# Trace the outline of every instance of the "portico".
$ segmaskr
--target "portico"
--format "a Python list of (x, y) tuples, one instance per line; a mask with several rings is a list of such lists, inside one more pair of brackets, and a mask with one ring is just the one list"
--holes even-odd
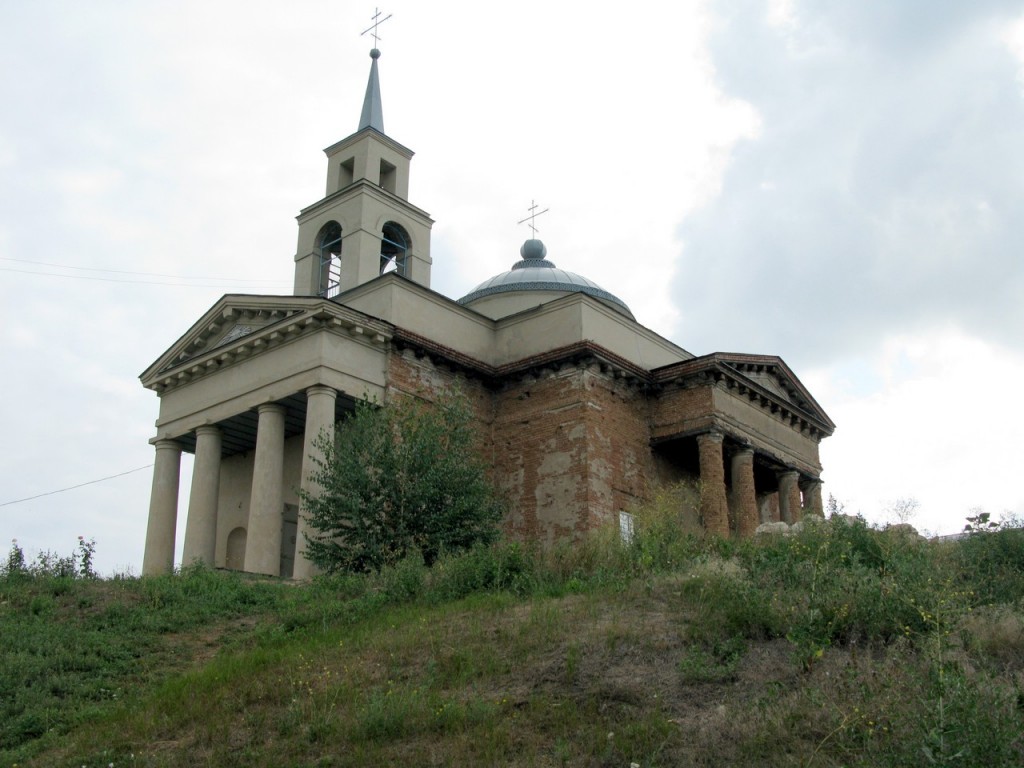
[[(316, 440), (364, 396), (382, 396), (386, 351), (380, 327), (361, 318), (356, 324), (348, 314), (323, 299), (301, 300), (284, 310), (273, 297), (228, 297), (223, 298), (181, 341), (143, 375), (143, 382), (161, 394), (161, 411), (153, 444), (156, 452), (144, 574), (167, 572), (173, 558), (182, 451), (195, 454), (185, 530), (183, 565), (199, 562), (218, 567), (233, 565), (251, 572), (282, 575), (282, 563), (294, 563), (296, 575), (311, 576), (312, 566), (304, 559), (298, 518), (299, 488), (310, 488)], [(230, 564), (229, 540), (232, 536), (236, 548), (244, 541), (244, 561)], [(359, 375), (337, 369), (341, 360), (364, 361)]]
[(806, 514), (822, 515), (819, 443), (835, 426), (779, 357), (715, 353), (663, 368), (653, 372), (661, 387), (652, 414), (652, 440), (661, 459), (661, 478), (670, 479), (687, 475), (699, 478), (701, 487), (701, 512), (705, 529), (718, 535), (751, 536), (761, 522), (797, 522)]

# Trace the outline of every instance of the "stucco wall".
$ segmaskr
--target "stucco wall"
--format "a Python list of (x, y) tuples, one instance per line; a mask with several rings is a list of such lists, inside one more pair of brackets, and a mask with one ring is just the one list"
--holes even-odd
[(721, 387), (710, 388), (713, 399), (713, 404), (723, 420), (731, 420), (737, 424), (744, 425), (744, 433), (756, 449), (769, 453), (811, 475), (818, 476), (821, 470), (817, 441), (803, 433), (779, 416), (752, 404), (748, 398), (734, 394), (734, 390), (727, 390)]
[(207, 423), (217, 423), (269, 401), (280, 399), (322, 383), (358, 397), (366, 393), (380, 393), (384, 387), (387, 347), (352, 338), (347, 331), (330, 331), (325, 329), (302, 337), (161, 394), (160, 414), (157, 424), (159, 437), (176, 437)]
[[(216, 566), (227, 567), (227, 540), (232, 530), (240, 527), (248, 530), (248, 525), (254, 457), (254, 450), (222, 458), (218, 497), (216, 548)], [(283, 504), (299, 505), (298, 490), (300, 482), (303, 442), (303, 437), (299, 435), (286, 439), (284, 449), (283, 492)]]

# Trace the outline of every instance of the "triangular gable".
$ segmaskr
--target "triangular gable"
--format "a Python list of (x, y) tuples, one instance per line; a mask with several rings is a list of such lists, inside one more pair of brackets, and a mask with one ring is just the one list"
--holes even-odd
[(321, 301), (316, 297), (270, 296), (229, 294), (222, 297), (189, 328), (183, 335), (139, 376), (144, 385), (149, 387), (151, 380), (199, 355), (253, 333), (289, 319)]
[(784, 398), (790, 403), (814, 416), (829, 428), (829, 434), (835, 428), (835, 424), (794, 373), (782, 359), (776, 356), (727, 353), (715, 353), (714, 357), (728, 367), (756, 383)]
[(835, 424), (783, 360), (776, 356), (729, 353), (713, 353), (653, 370), (656, 380), (663, 382), (703, 375), (715, 371), (716, 378), (725, 375), (793, 410), (802, 412), (816, 421), (826, 434), (833, 434)]
[(797, 405), (795, 394), (786, 384), (783, 378), (779, 376), (775, 369), (766, 367), (752, 368), (745, 370), (731, 366), (741, 372), (754, 381), (789, 403)]

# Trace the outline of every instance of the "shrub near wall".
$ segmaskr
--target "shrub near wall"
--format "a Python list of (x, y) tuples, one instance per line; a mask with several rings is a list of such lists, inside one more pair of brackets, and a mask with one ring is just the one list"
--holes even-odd
[(315, 533), (307, 542), (307, 551), (316, 565), (326, 572), (377, 570), (400, 561), (417, 550), (429, 566), (445, 552), (456, 552), (496, 540), (504, 509), (476, 449), (473, 416), (465, 398), (457, 394), (445, 394), (430, 405), (408, 397), (380, 406), (367, 401), (358, 402), (354, 413), (337, 427), (334, 435), (321, 435), (319, 445), (325, 458), (317, 461), (314, 479), (321, 489), (317, 494), (302, 493), (303, 511)]

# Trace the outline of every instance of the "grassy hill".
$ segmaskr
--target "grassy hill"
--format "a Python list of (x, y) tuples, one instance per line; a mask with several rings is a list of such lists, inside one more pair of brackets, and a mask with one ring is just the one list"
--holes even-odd
[(761, 538), (752, 542), (702, 541), (684, 534), (657, 505), (639, 516), (634, 542), (624, 547), (609, 530), (580, 545), (540, 554), (508, 543), (443, 560), (428, 571), (416, 557), (375, 575), (326, 578), (304, 586), (196, 568), (168, 577), (95, 579), (9, 560), (0, 581), (0, 766), (383, 766), (387, 765), (642, 766), (1019, 766), (1024, 759), (1024, 529), (983, 531), (956, 542), (930, 543), (899, 529), (881, 532), (849, 518), (807, 525), (796, 535)]

